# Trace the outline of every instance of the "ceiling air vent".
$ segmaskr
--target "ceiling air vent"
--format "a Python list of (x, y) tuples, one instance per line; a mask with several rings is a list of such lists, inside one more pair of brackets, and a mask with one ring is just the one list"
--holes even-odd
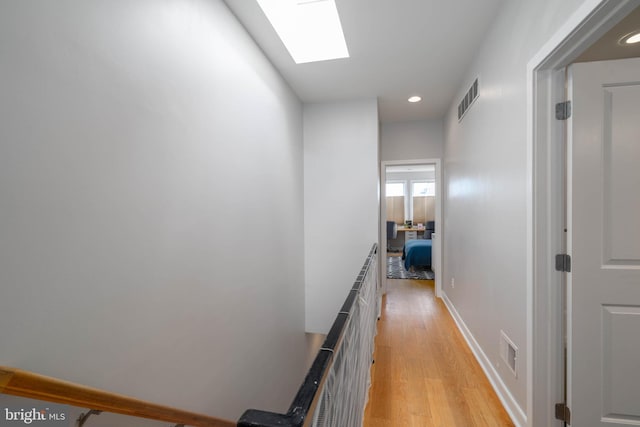
[(478, 86), (478, 80), (477, 77), (462, 100), (459, 104), (458, 109), (458, 120), (461, 121), (467, 111), (471, 106), (478, 96), (479, 95)]

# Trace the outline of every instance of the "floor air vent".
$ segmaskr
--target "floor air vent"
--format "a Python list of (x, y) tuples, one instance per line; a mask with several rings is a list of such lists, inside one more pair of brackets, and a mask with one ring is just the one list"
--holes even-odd
[(501, 329), (500, 349), (500, 353), (501, 357), (507, 366), (517, 378), (517, 369), (518, 349), (508, 336)]
[(465, 114), (479, 95), (478, 86), (478, 79), (476, 78), (468, 91), (462, 100), (459, 104), (458, 109), (458, 120), (461, 121)]

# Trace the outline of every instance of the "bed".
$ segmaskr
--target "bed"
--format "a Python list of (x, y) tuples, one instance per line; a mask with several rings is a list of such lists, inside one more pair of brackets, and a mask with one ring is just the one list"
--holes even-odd
[(422, 239), (414, 239), (406, 242), (403, 249), (402, 259), (404, 260), (405, 269), (409, 271), (411, 267), (424, 267), (431, 266), (432, 250), (432, 240)]

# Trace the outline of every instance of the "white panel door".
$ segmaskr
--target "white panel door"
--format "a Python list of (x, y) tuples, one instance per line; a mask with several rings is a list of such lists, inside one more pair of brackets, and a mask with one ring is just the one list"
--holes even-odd
[(568, 402), (572, 414), (571, 425), (579, 427), (640, 425), (640, 59), (575, 64), (570, 67), (569, 92), (573, 112), (569, 122), (568, 191), (568, 245), (572, 260), (572, 270), (568, 277)]

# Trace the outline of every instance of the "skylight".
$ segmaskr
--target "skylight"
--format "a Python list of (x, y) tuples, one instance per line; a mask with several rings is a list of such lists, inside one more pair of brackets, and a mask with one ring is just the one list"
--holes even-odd
[(343, 58), (350, 57), (347, 47), (335, 2), (335, 0), (256, 0), (260, 6), (286, 47), (296, 64)]

